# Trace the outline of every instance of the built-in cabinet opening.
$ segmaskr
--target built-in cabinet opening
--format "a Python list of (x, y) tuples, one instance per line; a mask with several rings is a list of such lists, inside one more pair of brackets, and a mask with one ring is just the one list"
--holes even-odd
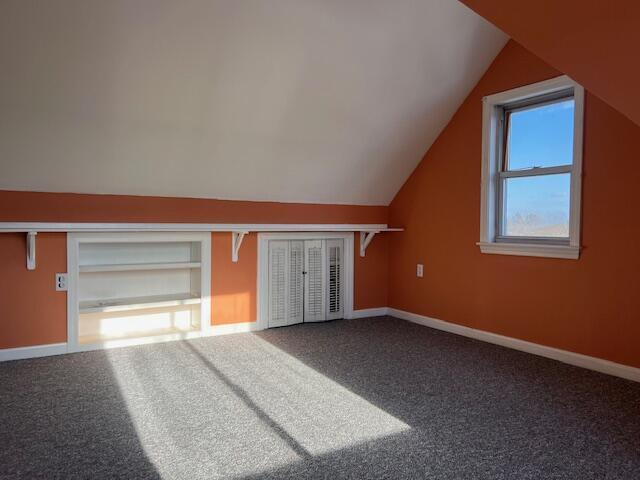
[(323, 237), (316, 234), (308, 234), (309, 238), (305, 238), (305, 234), (293, 235), (289, 239), (287, 234), (265, 234), (260, 241), (260, 257), (259, 291), (261, 298), (261, 328), (271, 328), (307, 322), (318, 322), (348, 317), (352, 310), (352, 264), (353, 234)]
[(77, 348), (107, 346), (111, 344), (125, 344), (142, 343), (162, 337), (169, 339), (197, 336), (210, 327), (209, 311), (210, 234), (147, 234), (69, 234), (70, 295), (69, 343)]

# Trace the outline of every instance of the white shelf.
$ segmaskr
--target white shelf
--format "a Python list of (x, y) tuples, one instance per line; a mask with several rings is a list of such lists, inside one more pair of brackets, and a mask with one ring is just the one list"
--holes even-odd
[(114, 272), (121, 271), (145, 271), (158, 270), (181, 269), (186, 269), (201, 268), (201, 262), (170, 262), (168, 263), (156, 263), (124, 264), (88, 265), (83, 265), (79, 266), (80, 273)]
[(162, 336), (169, 336), (173, 335), (184, 336), (198, 332), (199, 328), (183, 329), (172, 327), (140, 331), (134, 331), (118, 334), (103, 334), (79, 335), (79, 343), (85, 345), (98, 344), (104, 342), (108, 342), (121, 341), (129, 339), (142, 338), (150, 338)]
[(195, 223), (83, 223), (41, 222), (0, 222), (0, 232), (120, 232), (319, 232), (402, 231), (402, 228), (388, 228), (387, 224), (217, 224)]
[(192, 305), (201, 303), (201, 297), (193, 295), (189, 293), (176, 294), (125, 298), (120, 299), (98, 300), (100, 301), (92, 300), (79, 302), (79, 313), (106, 313), (150, 308), (169, 307), (187, 305)]

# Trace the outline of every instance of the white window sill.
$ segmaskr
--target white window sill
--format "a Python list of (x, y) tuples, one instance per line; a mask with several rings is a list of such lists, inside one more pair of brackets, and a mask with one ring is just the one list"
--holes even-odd
[(523, 256), (528, 256), (569, 259), (578, 259), (580, 254), (580, 247), (575, 246), (563, 245), (533, 244), (510, 243), (498, 242), (476, 242), (482, 253)]

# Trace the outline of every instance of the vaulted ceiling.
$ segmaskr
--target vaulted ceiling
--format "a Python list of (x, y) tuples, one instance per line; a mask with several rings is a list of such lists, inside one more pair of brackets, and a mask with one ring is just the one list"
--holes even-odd
[(6, 189), (360, 204), (387, 205), (507, 39), (504, 34), (456, 0), (226, 0), (56, 0), (52, 1), (4, 0), (0, 5), (0, 189)]

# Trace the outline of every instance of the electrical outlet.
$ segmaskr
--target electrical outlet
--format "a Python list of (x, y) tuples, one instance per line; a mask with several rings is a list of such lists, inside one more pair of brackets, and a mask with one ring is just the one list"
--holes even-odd
[(423, 264), (417, 264), (417, 269), (416, 271), (417, 277), (422, 278), (423, 276)]
[(56, 273), (55, 278), (55, 285), (56, 291), (67, 291), (67, 284), (68, 286), (67, 279), (67, 274), (65, 273)]

